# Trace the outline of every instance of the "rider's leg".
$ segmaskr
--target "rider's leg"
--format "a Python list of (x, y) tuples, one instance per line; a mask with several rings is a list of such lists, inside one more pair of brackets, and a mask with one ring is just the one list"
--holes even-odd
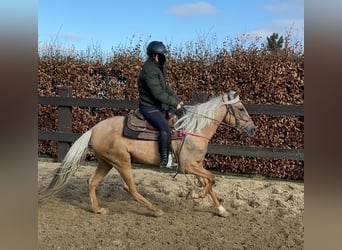
[(161, 161), (160, 166), (163, 167), (172, 167), (171, 164), (168, 164), (169, 159), (170, 137), (170, 128), (167, 121), (164, 116), (161, 110), (156, 107), (141, 105), (139, 107), (140, 111), (144, 116), (146, 120), (156, 128), (159, 130), (158, 144), (159, 152), (161, 157)]
[(159, 152), (161, 157), (161, 161), (160, 166), (162, 167), (166, 167), (168, 162), (169, 148), (169, 133), (168, 133), (164, 131), (160, 131), (160, 133), (158, 139)]

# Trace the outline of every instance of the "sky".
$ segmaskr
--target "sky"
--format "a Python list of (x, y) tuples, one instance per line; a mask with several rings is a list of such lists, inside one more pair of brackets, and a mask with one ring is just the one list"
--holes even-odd
[(72, 46), (78, 50), (85, 50), (93, 47), (110, 52), (112, 48), (133, 46), (140, 41), (145, 44), (153, 40), (162, 41), (166, 44), (173, 46), (182, 46), (190, 42), (194, 42), (205, 39), (209, 44), (211, 40), (219, 47), (225, 41), (234, 39), (243, 36), (252, 38), (261, 37), (262, 42), (274, 32), (284, 37), (290, 32), (293, 42), (300, 41), (304, 44), (304, 0), (252, 0), (246, 1), (210, 0), (205, 1), (177, 0), (81, 0), (38, 0), (38, 45), (43, 47), (47, 44), (58, 44), (63, 47), (68, 47)]

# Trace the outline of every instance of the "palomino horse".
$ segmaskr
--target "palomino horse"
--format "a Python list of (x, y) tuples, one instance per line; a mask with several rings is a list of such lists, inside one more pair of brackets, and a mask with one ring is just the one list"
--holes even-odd
[[(108, 172), (114, 167), (119, 173), (122, 179), (124, 188), (128, 192), (140, 203), (153, 212), (155, 216), (160, 216), (165, 213), (140, 194), (137, 190), (132, 175), (131, 160), (133, 159), (140, 163), (159, 166), (160, 158), (156, 141), (136, 140), (130, 139), (123, 137), (124, 116), (116, 116), (102, 121), (83, 134), (72, 146), (61, 163), (48, 187), (39, 195), (41, 200), (55, 193), (61, 189), (78, 168), (85, 157), (87, 153), (88, 146), (92, 147), (98, 160), (98, 166), (91, 176), (88, 181), (89, 194), (93, 212), (98, 213), (108, 213), (108, 209), (100, 207), (96, 196), (95, 189)], [(209, 193), (209, 194), (220, 216), (227, 217), (229, 214), (226, 210), (220, 203), (212, 188), (215, 181), (214, 175), (203, 167), (203, 162), (208, 146), (208, 142), (214, 134), (221, 123), (235, 128), (249, 136), (255, 135), (255, 126), (239, 97), (235, 91), (230, 91), (229, 93), (212, 99), (206, 102), (192, 106), (188, 106), (186, 114), (179, 119), (175, 125), (176, 129), (184, 132), (185, 136), (182, 140), (172, 140), (172, 147), (178, 161), (178, 171), (185, 173), (192, 174), (199, 180), (203, 187), (201, 193), (190, 193), (188, 197), (194, 199), (203, 198)]]

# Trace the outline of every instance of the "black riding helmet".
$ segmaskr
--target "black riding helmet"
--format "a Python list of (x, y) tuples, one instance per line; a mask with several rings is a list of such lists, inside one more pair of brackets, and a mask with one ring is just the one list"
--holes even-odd
[(162, 42), (158, 41), (151, 41), (147, 47), (147, 55), (150, 56), (157, 54), (161, 54), (163, 55), (168, 52), (167, 51), (166, 47)]

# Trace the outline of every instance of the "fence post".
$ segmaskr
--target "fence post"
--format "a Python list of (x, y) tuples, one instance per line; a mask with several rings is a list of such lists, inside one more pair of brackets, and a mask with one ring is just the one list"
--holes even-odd
[[(72, 106), (58, 106), (58, 128), (59, 132), (72, 132)], [(70, 143), (68, 142), (62, 141), (58, 141), (58, 149), (57, 162), (61, 162), (66, 154), (70, 148)], [(72, 87), (60, 87), (58, 90), (58, 95), (62, 97), (72, 97)]]

